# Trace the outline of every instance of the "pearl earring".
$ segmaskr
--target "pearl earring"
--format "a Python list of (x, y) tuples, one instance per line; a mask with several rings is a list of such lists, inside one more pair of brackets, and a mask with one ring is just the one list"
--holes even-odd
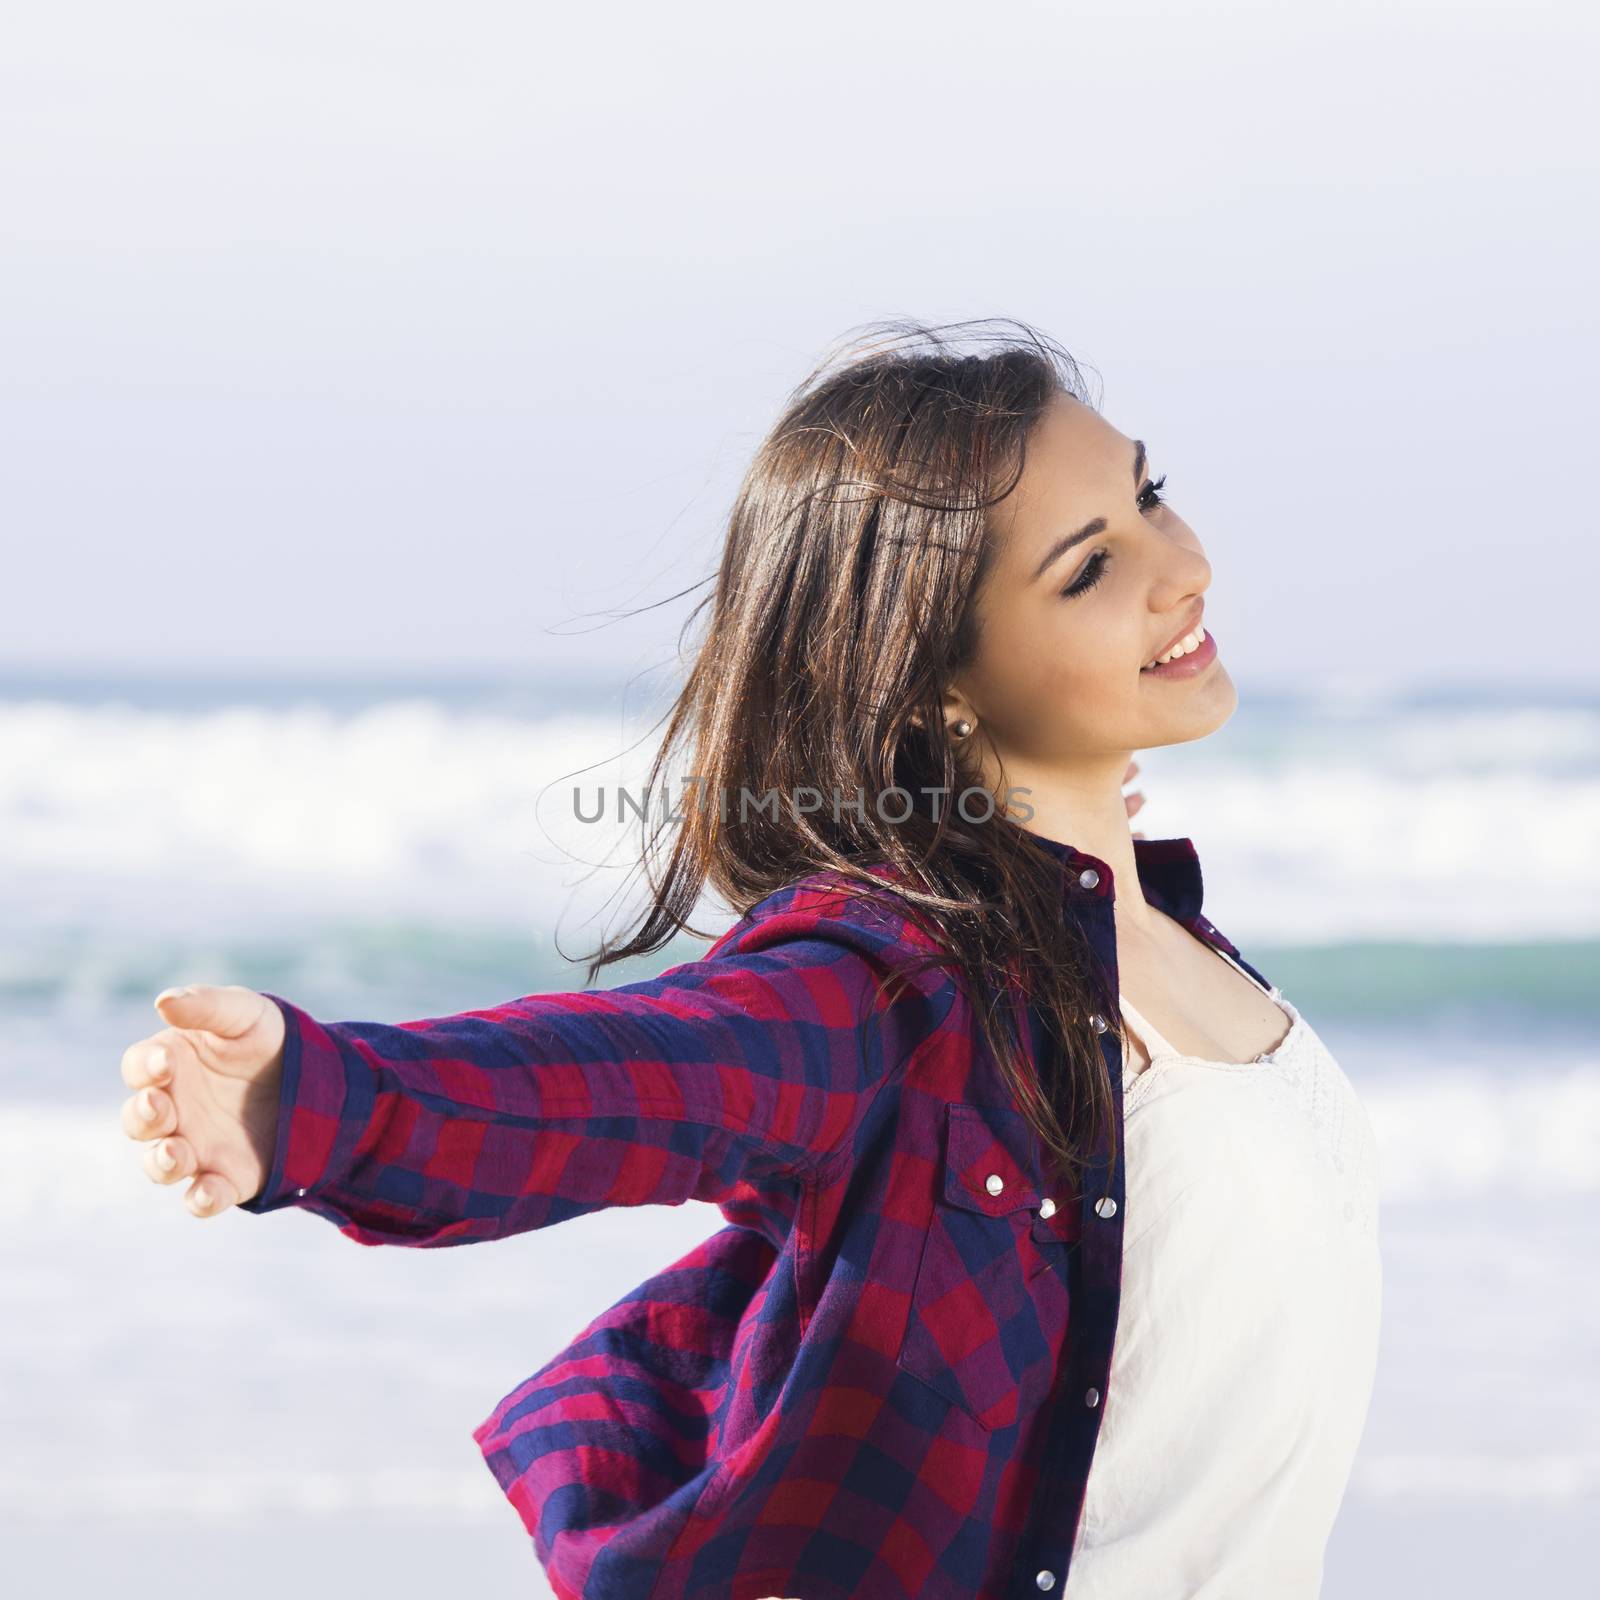
[(967, 737), (972, 732), (972, 724), (965, 719), (960, 719), (953, 726), (952, 731), (954, 738), (959, 740)]

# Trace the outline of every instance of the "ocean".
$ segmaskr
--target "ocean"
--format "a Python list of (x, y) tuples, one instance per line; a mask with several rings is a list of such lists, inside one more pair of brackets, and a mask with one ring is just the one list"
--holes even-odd
[[(0, 1540), (10, 1567), (60, 1594), (154, 1595), (202, 1570), (236, 1599), (362, 1585), (398, 1597), (493, 1586), (549, 1594), (517, 1520), (478, 1455), (469, 1430), (592, 1317), (722, 1223), (706, 1205), (606, 1213), (473, 1250), (366, 1250), (309, 1214), (195, 1220), (145, 1179), (119, 1124), (121, 1050), (159, 1025), (150, 1000), (172, 982), (236, 982), (289, 995), (319, 1017), (402, 1021), (585, 984), (579, 962), (639, 904), (633, 828), (576, 814), (642, 789), (662, 704), (608, 685), (137, 681), (107, 677), (0, 679), (0, 968), (5, 1317), (0, 1323)], [(1139, 753), (1142, 832), (1193, 837), (1205, 868), (1207, 914), (1307, 1015), (1357, 1087), (1379, 1139), (1383, 1188), (1384, 1332), (1372, 1408), (1326, 1568), (1325, 1596), (1497, 1595), (1520, 1581), (1548, 1596), (1587, 1594), (1600, 1479), (1600, 691), (1332, 689), (1287, 696), (1242, 688), (1239, 712), (1207, 741)], [(649, 975), (704, 948), (686, 935), (652, 958), (605, 970), (605, 986)], [(707, 910), (708, 935), (732, 919)]]

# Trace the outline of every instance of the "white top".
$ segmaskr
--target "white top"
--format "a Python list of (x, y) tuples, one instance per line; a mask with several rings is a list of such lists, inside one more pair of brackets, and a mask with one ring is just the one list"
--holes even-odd
[(1371, 1124), (1347, 1077), (1302, 1015), (1274, 986), (1269, 992), (1291, 1022), (1279, 1045), (1248, 1063), (1208, 1061), (1179, 1053), (1123, 999), (1122, 1013), (1152, 1059), (1144, 1070), (1124, 1051), (1126, 1209), (1122, 1287), (1108, 1389), (1064, 1595), (1076, 1600), (1304, 1599), (1319, 1595), (1326, 1545), (1365, 1422), (1376, 1363), (1381, 1299), (1377, 1159)]

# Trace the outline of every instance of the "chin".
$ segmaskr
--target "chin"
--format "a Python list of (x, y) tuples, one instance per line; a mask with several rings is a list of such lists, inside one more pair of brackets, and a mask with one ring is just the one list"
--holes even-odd
[(1173, 704), (1152, 737), (1147, 738), (1136, 748), (1153, 748), (1163, 745), (1190, 742), (1204, 738), (1217, 731), (1231, 718), (1238, 706), (1238, 691), (1218, 661), (1205, 679), (1187, 686), (1188, 692), (1175, 695)]

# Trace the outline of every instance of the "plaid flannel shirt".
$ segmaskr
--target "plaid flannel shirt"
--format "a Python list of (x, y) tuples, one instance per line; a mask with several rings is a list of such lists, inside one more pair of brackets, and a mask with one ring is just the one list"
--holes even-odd
[[(1051, 1591), (1065, 1582), (1108, 1381), (1121, 1278), (1124, 1172), (1102, 1141), (1086, 1179), (1070, 1194), (1005, 1086), (958, 976), (944, 965), (907, 977), (905, 963), (934, 949), (925, 932), (830, 872), (812, 873), (750, 908), (701, 958), (616, 989), (537, 995), (454, 1016), (396, 1024), (319, 1022), (277, 995), (287, 1023), (277, 1140), (264, 1188), (242, 1210), (309, 1209), (363, 1245), (448, 1246), (502, 1237), (610, 1206), (715, 1202), (727, 1225), (597, 1317), (478, 1424), (473, 1435), (561, 1600), (763, 1600), (997, 1600)], [(1201, 912), (1202, 875), (1191, 840), (1133, 840), (1144, 897), (1267, 983)], [(1112, 869), (1066, 844), (1039, 839), (1060, 864), (1064, 906), (1086, 933), (1116, 1004)], [(1121, 1051), (1096, 1012), (1117, 1101), (1121, 1116)], [(1037, 1060), (1046, 1038), (1030, 1007), (1023, 1041)]]

